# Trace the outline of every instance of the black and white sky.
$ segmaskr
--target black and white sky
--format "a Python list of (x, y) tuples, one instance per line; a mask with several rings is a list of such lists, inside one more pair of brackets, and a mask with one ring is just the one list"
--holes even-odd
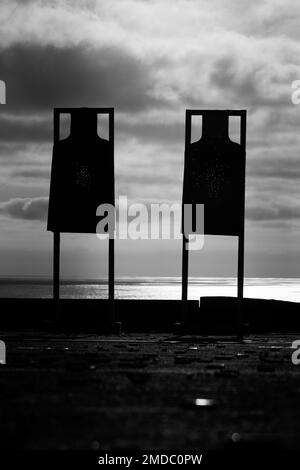
[[(114, 106), (116, 114), (116, 195), (127, 195), (130, 201), (174, 202), (181, 200), (183, 168), (185, 108), (244, 108), (248, 110), (246, 204), (246, 276), (297, 277), (300, 273), (300, 108), (291, 102), (292, 82), (300, 78), (300, 4), (295, 0), (161, 0), (18, 0), (0, 0), (0, 78), (7, 83), (7, 104), (0, 107), (0, 275), (51, 275), (52, 236), (46, 230), (47, 205), (52, 151), (52, 108), (63, 106)], [(180, 276), (181, 241), (119, 241), (117, 245), (117, 276)], [(63, 239), (62, 268), (64, 276), (94, 277), (106, 275), (107, 245), (93, 236), (65, 235)], [(203, 250), (192, 256), (191, 274), (206, 276), (228, 276), (236, 274), (236, 240), (212, 237), (207, 239)]]

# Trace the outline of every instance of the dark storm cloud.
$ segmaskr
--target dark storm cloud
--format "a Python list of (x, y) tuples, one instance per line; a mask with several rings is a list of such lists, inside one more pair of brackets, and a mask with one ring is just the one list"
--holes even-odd
[(38, 168), (28, 168), (18, 169), (11, 172), (10, 176), (14, 178), (29, 179), (33, 179), (44, 180), (49, 181), (50, 177), (50, 168), (36, 167)]
[[(264, 80), (267, 72), (260, 63), (252, 64), (250, 68), (243, 71), (239, 71), (238, 62), (235, 58), (224, 57), (215, 61), (210, 74), (210, 85), (219, 89), (231, 102), (235, 106), (241, 104), (256, 107), (277, 107), (279, 106), (290, 107), (290, 90), (287, 85), (284, 93), (279, 91), (280, 84), (285, 84), (290, 83), (287, 76), (284, 80), (279, 78), (278, 74), (270, 74), (267, 79), (268, 87), (266, 88)], [(291, 75), (290, 80), (294, 77)]]
[(159, 144), (163, 143), (167, 145), (178, 144), (184, 142), (184, 124), (183, 119), (181, 123), (175, 122), (156, 122), (154, 117), (152, 122), (145, 122), (141, 121), (133, 123), (129, 121), (128, 122), (124, 121), (122, 123), (118, 123), (116, 130), (122, 135), (126, 136), (131, 135), (144, 142), (155, 144), (159, 143)]
[(53, 135), (52, 124), (52, 120), (44, 118), (37, 119), (31, 120), (24, 117), (21, 119), (12, 115), (8, 118), (5, 116), (0, 116), (0, 137), (1, 141), (13, 141), (14, 143), (19, 142), (44, 142), (51, 141)]
[(249, 162), (247, 170), (247, 176), (255, 178), (271, 178), (290, 179), (294, 180), (300, 178), (300, 163), (299, 158), (293, 157), (287, 158), (258, 159), (250, 161)]
[(1, 78), (7, 83), (7, 110), (19, 110), (23, 112), (45, 111), (54, 107), (101, 106), (112, 106), (124, 111), (136, 111), (152, 106), (157, 106), (158, 102), (151, 96), (152, 80), (150, 70), (142, 63), (127, 51), (114, 47), (97, 50), (85, 46), (69, 47), (41, 46), (33, 44), (17, 44), (1, 50), (0, 59)]
[(38, 198), (19, 198), (11, 199), (7, 201), (0, 203), (0, 214), (6, 215), (16, 219), (31, 220), (35, 220), (42, 221), (46, 220), (48, 208), (48, 197), (40, 197)]
[[(175, 175), (172, 173), (164, 171), (163, 173), (162, 168), (158, 174), (157, 172), (153, 173), (149, 170), (146, 174), (147, 169), (143, 168), (139, 175), (135, 170), (134, 175), (134, 185), (150, 185), (157, 184), (161, 186), (164, 185), (172, 185), (181, 183), (180, 179), (181, 175)], [(127, 174), (123, 174), (119, 176), (120, 184), (126, 184), (130, 185), (133, 181), (132, 173)]]
[(254, 221), (260, 221), (264, 222), (269, 221), (285, 221), (295, 219), (300, 219), (300, 207), (295, 202), (294, 206), (290, 204), (280, 204), (272, 205), (269, 200), (269, 203), (264, 206), (254, 205), (246, 209), (246, 219)]
[(213, 70), (210, 76), (210, 80), (212, 84), (224, 91), (232, 93), (234, 88), (234, 94), (242, 96), (248, 100), (252, 100), (256, 96), (258, 92), (256, 86), (253, 76), (247, 75), (240, 83), (236, 83), (236, 65), (234, 60), (227, 58), (224, 58), (217, 60), (213, 67)]
[(0, 154), (1, 164), (2, 164), (4, 159), (9, 161), (18, 154), (18, 153), (26, 150), (27, 144), (23, 142), (18, 142), (16, 143), (12, 142), (8, 142), (2, 139), (0, 143)]

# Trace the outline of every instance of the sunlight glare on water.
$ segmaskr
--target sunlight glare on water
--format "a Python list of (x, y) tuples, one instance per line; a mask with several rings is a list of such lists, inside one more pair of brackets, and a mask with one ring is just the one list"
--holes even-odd
[[(115, 297), (121, 299), (181, 299), (181, 282), (180, 278), (130, 278), (116, 280)], [(244, 297), (282, 300), (300, 302), (300, 279), (254, 278), (245, 278)], [(37, 298), (50, 298), (52, 294), (52, 285), (50, 280), (32, 279), (1, 279), (0, 284), (0, 297)], [(194, 301), (204, 296), (237, 296), (236, 278), (190, 278), (188, 297)], [(108, 298), (107, 280), (83, 280), (61, 281), (61, 298)]]

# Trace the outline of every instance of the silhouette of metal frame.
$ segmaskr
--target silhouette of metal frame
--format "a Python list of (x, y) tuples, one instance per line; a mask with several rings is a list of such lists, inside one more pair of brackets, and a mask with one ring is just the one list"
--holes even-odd
[[(242, 195), (243, 199), (242, 204), (242, 213), (240, 229), (238, 236), (238, 271), (237, 275), (238, 281), (237, 296), (238, 300), (237, 317), (237, 321), (238, 337), (242, 337), (243, 318), (242, 311), (242, 303), (244, 287), (244, 243), (245, 221), (245, 178), (246, 156), (246, 140), (247, 110), (195, 110), (187, 109), (185, 119), (185, 150), (191, 142), (192, 116), (201, 116), (221, 111), (224, 115), (240, 117), (240, 144), (242, 148), (244, 157), (243, 168)], [(182, 319), (185, 323), (187, 319), (188, 291), (188, 269), (189, 253), (186, 247), (186, 243), (189, 241), (183, 232), (182, 247)]]
[[(60, 316), (59, 315), (60, 286), (60, 231), (53, 231), (53, 296), (55, 307), (56, 317)], [(110, 323), (113, 325), (115, 321), (114, 296), (115, 286), (115, 276), (114, 272), (115, 262), (115, 247), (114, 238), (109, 238), (108, 257), (108, 298), (111, 303), (110, 314)], [(53, 113), (54, 126), (53, 127), (53, 139), (55, 145), (60, 139), (60, 114), (69, 114), (71, 115), (81, 108), (54, 108)], [(113, 161), (114, 163), (114, 108), (100, 108), (88, 108), (98, 114), (107, 114), (109, 119), (109, 140), (112, 146), (112, 151)], [(115, 188), (115, 179), (113, 175), (113, 184)], [(96, 226), (95, 228), (95, 234), (96, 232)]]

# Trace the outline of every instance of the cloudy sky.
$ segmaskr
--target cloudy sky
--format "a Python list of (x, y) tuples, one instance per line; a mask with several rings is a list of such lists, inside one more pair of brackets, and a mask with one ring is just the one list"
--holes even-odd
[[(246, 205), (246, 276), (297, 277), (300, 273), (300, 116), (300, 108), (291, 102), (291, 82), (300, 78), (300, 34), (299, 30), (300, 4), (294, 0), (96, 0), (66, 1), (0, 0), (0, 79), (5, 80), (7, 88), (7, 105), (0, 105), (0, 124), (0, 275), (51, 275), (52, 235), (46, 231), (46, 221), (52, 146), (52, 108), (63, 106), (114, 106), (116, 111), (116, 195), (127, 195), (131, 201), (179, 201), (181, 197), (183, 169), (184, 115), (186, 108), (244, 108), (248, 110)], [(180, 276), (181, 243), (177, 241), (143, 241), (137, 242), (117, 242), (117, 276), (144, 275)], [(105, 276), (108, 246), (93, 236), (64, 235), (62, 245), (62, 269), (65, 276)], [(236, 271), (236, 239), (209, 237), (206, 241), (204, 250), (192, 255), (191, 271), (193, 275), (234, 275)], [(200, 127), (195, 126), (193, 135), (197, 137)]]

